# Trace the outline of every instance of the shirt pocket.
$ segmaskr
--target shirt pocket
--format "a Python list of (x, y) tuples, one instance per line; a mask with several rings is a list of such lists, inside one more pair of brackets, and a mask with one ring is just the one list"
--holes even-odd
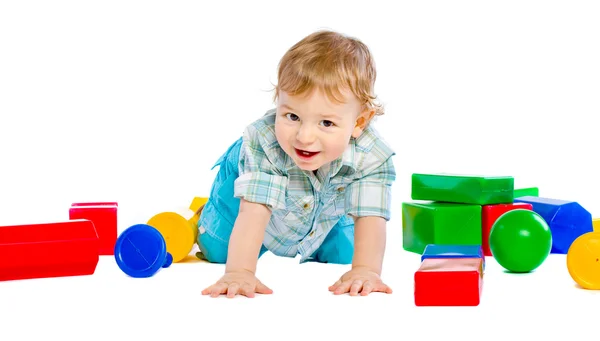
[(302, 225), (302, 227), (310, 226), (310, 218), (314, 209), (315, 201), (313, 196), (288, 196), (286, 199), (286, 207), (288, 211), (285, 215), (283, 219), (288, 226), (294, 229), (300, 229)]
[(338, 218), (346, 214), (345, 201), (345, 189), (346, 189), (344, 184), (332, 184), (327, 192), (329, 193), (326, 200), (326, 205), (324, 208), (323, 213), (328, 216), (332, 218)]

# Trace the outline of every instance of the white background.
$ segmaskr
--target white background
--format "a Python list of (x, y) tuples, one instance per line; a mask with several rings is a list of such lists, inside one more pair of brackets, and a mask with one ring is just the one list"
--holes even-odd
[(122, 274), (111, 257), (103, 257), (94, 276), (0, 283), (0, 340), (18, 340), (33, 336), (46, 337), (115, 339), (125, 337), (161, 336), (182, 339), (259, 337), (263, 339), (352, 338), (412, 339), (438, 335), (460, 340), (528, 335), (561, 337), (596, 330), (590, 322), (598, 304), (598, 294), (577, 289), (568, 274), (563, 256), (550, 257), (535, 274), (510, 277), (489, 258), (481, 307), (472, 308), (415, 308), (411, 281), (419, 256), (402, 251), (400, 204), (410, 198), (410, 173), (437, 172), (515, 176), (515, 187), (539, 186), (541, 196), (578, 201), (596, 217), (600, 215), (598, 168), (598, 126), (594, 123), (600, 110), (600, 7), (595, 1), (319, 1), (285, 2), (109, 1), (16, 1), (0, 3), (0, 225), (66, 220), (72, 201), (119, 201), (119, 231), (172, 207), (187, 206), (194, 196), (207, 196), (215, 172), (209, 168), (249, 123), (273, 106), (271, 88), (276, 81), (277, 62), (291, 45), (315, 30), (327, 27), (359, 38), (371, 47), (379, 69), (376, 91), (388, 111), (375, 124), (396, 151), (397, 179), (384, 275), (395, 294), (364, 297), (332, 297), (326, 290), (348, 267), (316, 264), (298, 265), (297, 259), (281, 259), (268, 254), (259, 263), (259, 277), (276, 292), (272, 296), (231, 300), (202, 297), (199, 291), (216, 280), (224, 268), (203, 263), (176, 264), (149, 279), (133, 280)]

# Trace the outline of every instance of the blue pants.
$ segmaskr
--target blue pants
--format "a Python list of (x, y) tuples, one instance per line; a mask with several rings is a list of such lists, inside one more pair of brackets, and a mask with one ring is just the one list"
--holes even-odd
[[(239, 211), (240, 199), (234, 196), (234, 181), (239, 176), (238, 167), (239, 154), (242, 140), (241, 137), (226, 151), (213, 167), (218, 166), (220, 167), (212, 186), (210, 194), (201, 214), (198, 225), (204, 228), (204, 232), (200, 231), (197, 242), (203, 258), (212, 263), (226, 263), (230, 236)], [(354, 251), (354, 224), (338, 224), (337, 223), (331, 230), (320, 247), (308, 260), (324, 263), (351, 264)], [(266, 252), (267, 248), (263, 244), (259, 254), (259, 258)]]

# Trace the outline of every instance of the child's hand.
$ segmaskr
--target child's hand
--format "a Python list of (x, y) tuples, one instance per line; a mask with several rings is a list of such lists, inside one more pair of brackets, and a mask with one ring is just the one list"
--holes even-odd
[(392, 289), (384, 283), (382, 281), (377, 273), (365, 267), (355, 267), (346, 273), (333, 285), (329, 287), (329, 291), (333, 292), (337, 295), (348, 293), (352, 296), (356, 296), (359, 292), (363, 297), (373, 292), (382, 292), (390, 294), (392, 293)]
[(222, 294), (227, 294), (227, 297), (232, 298), (237, 294), (246, 296), (250, 298), (254, 297), (255, 293), (266, 294), (271, 294), (272, 290), (259, 281), (253, 273), (249, 271), (237, 271), (233, 272), (229, 272), (224, 275), (214, 284), (202, 291), (203, 296), (210, 294), (211, 297), (217, 297)]

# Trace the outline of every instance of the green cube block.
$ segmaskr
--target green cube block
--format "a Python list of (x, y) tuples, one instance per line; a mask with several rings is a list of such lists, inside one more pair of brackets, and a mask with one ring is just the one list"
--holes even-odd
[(515, 189), (514, 192), (513, 197), (516, 198), (527, 196), (539, 197), (539, 189), (536, 187), (531, 187), (527, 188)]
[(461, 175), (445, 174), (412, 174), (412, 191), (411, 196), (413, 200), (422, 200), (481, 205), (511, 203), (513, 202), (514, 178), (509, 176), (497, 176), (493, 177), (489, 176)]
[(403, 248), (407, 251), (422, 254), (427, 244), (474, 245), (482, 245), (482, 206), (474, 204), (464, 204), (441, 202), (403, 202), (402, 210)]

